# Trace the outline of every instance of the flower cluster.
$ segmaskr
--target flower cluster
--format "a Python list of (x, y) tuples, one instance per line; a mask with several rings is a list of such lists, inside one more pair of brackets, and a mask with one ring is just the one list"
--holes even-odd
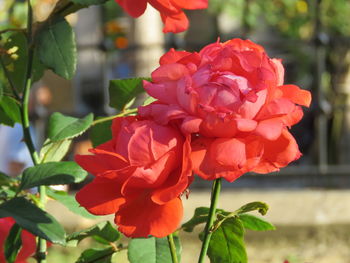
[(189, 23), (183, 9), (187, 9), (191, 10), (196, 9), (204, 9), (208, 7), (208, 0), (166, 0), (168, 1), (160, 0), (139, 0), (135, 1), (129, 0), (115, 0), (129, 15), (136, 18), (142, 15), (145, 11), (148, 3), (160, 12), (161, 17), (164, 24), (163, 32), (166, 33), (170, 32), (177, 33), (187, 30)]
[[(16, 259), (15, 263), (27, 263), (26, 259), (35, 253), (36, 247), (36, 241), (35, 236), (25, 230), (22, 230), (21, 238), (22, 240), (22, 247), (17, 256)], [(5, 217), (7, 218), (0, 218), (0, 262), (7, 262), (5, 258), (4, 250), (4, 246), (6, 238), (8, 235), (10, 230), (14, 224), (15, 220), (9, 217)]]
[(163, 237), (173, 232), (179, 224), (182, 216), (181, 194), (185, 192), (192, 180), (192, 172), (207, 180), (223, 178), (231, 182), (246, 172), (267, 173), (278, 170), (301, 156), (296, 141), (287, 129), (301, 120), (303, 113), (300, 105), (309, 106), (311, 99), (310, 93), (296, 86), (283, 84), (284, 70), (280, 60), (269, 58), (262, 47), (247, 40), (234, 39), (224, 43), (218, 42), (207, 46), (198, 53), (171, 50), (160, 59), (160, 67), (152, 73), (152, 82), (144, 81), (144, 87), (148, 94), (157, 100), (151, 104), (139, 108), (139, 115), (114, 119), (112, 127), (113, 139), (91, 150), (92, 155), (76, 155), (76, 162), (95, 176), (93, 182), (85, 186), (76, 196), (78, 202), (90, 212), (97, 215), (115, 214), (115, 223), (119, 226), (119, 230), (129, 237)]

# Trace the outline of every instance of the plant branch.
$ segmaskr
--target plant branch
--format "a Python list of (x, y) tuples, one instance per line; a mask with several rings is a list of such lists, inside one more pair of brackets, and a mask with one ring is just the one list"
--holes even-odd
[(172, 263), (178, 263), (176, 248), (173, 237), (173, 234), (169, 234), (167, 237), (170, 250), (172, 259)]
[(93, 120), (92, 126), (96, 125), (97, 124), (111, 120), (115, 119), (114, 118), (126, 116), (137, 112), (137, 108), (133, 109), (125, 110), (120, 113), (116, 115), (104, 117), (96, 120), (94, 122)]
[(211, 198), (211, 203), (208, 217), (207, 222), (205, 228), (205, 234), (199, 258), (198, 263), (203, 263), (205, 259), (208, 249), (211, 236), (213, 231), (211, 229), (213, 225), (216, 213), (216, 208), (218, 201), (219, 196), (221, 189), (221, 178), (217, 178), (213, 183)]
[[(30, 91), (32, 83), (33, 54), (34, 52), (33, 39), (32, 30), (33, 20), (32, 7), (30, 1), (31, 0), (27, 0), (28, 6), (27, 29), (28, 55), (28, 61), (27, 66), (25, 83), (24, 90), (22, 98), (21, 113), (23, 133), (24, 135), (24, 140), (30, 153), (34, 165), (39, 165), (39, 158), (34, 146), (30, 131), (29, 112), (29, 103)], [(46, 240), (39, 238), (38, 241), (38, 247), (36, 257), (38, 263), (46, 263)], [(40, 205), (42, 209), (45, 207), (46, 195), (46, 191), (45, 186), (39, 186)]]

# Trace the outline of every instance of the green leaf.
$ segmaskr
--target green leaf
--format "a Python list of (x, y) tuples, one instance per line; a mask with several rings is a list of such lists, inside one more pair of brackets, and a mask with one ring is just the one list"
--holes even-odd
[(59, 141), (64, 139), (73, 138), (81, 134), (88, 129), (91, 125), (93, 121), (93, 114), (90, 114), (85, 117), (81, 119), (63, 115), (63, 114), (56, 112), (51, 115), (49, 122), (48, 133), (48, 137), (52, 142)]
[[(64, 17), (72, 13), (76, 13), (79, 10), (83, 8), (89, 7), (91, 5), (100, 5), (105, 3), (109, 0), (71, 0), (73, 1), (65, 0), (59, 0), (56, 5), (54, 9), (53, 14), (52, 16), (57, 17)], [(74, 4), (71, 3), (73, 2)]]
[(112, 246), (106, 248), (100, 249), (88, 249), (83, 252), (76, 262), (77, 263), (112, 263), (112, 257), (114, 253), (116, 253), (115, 247), (114, 249)]
[(111, 130), (112, 120), (108, 121), (106, 121), (99, 123), (98, 123), (90, 128), (90, 130), (89, 137), (92, 143), (93, 147), (95, 147), (112, 139), (112, 132)]
[(44, 143), (44, 144), (40, 151), (40, 163), (53, 162), (58, 162), (62, 160), (67, 153), (70, 147), (72, 141), (69, 139), (53, 142), (51, 142), (48, 138)]
[(214, 263), (224, 262), (227, 263), (247, 263), (247, 256), (244, 243), (244, 230), (242, 222), (236, 218), (229, 218), (223, 222), (217, 230), (213, 233), (211, 237), (207, 254), (209, 257), (211, 262)]
[(148, 96), (143, 103), (142, 107), (143, 106), (145, 106), (150, 104), (157, 100), (158, 99), (153, 98), (155, 97)]
[(241, 214), (240, 213), (239, 218), (243, 224), (244, 228), (256, 231), (262, 231), (275, 230), (275, 229), (274, 225), (273, 225), (267, 221), (259, 217), (253, 216), (255, 215), (245, 214)]
[(109, 90), (109, 96), (110, 100), (109, 104), (110, 106), (119, 110), (123, 110), (124, 109), (126, 104), (132, 100), (135, 96), (145, 91), (143, 88), (142, 80), (151, 80), (148, 78), (131, 78), (129, 79), (120, 79), (112, 80), (110, 81)]
[[(9, 37), (5, 43), (4, 48), (10, 52), (10, 55), (4, 55), (3, 57), (6, 68), (10, 78), (15, 87), (17, 91), (22, 92), (25, 84), (25, 80), (27, 68), (28, 58), (28, 48), (27, 39), (24, 33), (20, 32), (16, 32)], [(39, 80), (42, 76), (44, 71), (44, 67), (40, 62), (37, 56), (36, 52), (34, 52), (33, 57), (32, 74), (33, 82)]]
[(97, 216), (95, 216), (89, 213), (85, 208), (81, 207), (79, 203), (76, 201), (75, 197), (63, 191), (54, 191), (49, 188), (47, 188), (46, 192), (48, 196), (64, 205), (66, 207), (72, 212), (79, 215), (89, 219), (97, 219)]
[(88, 237), (99, 237), (98, 241), (105, 244), (110, 242), (114, 242), (120, 239), (121, 235), (111, 224), (109, 221), (105, 221), (107, 222), (102, 222), (91, 227), (71, 234), (67, 237), (67, 244), (70, 246), (75, 246), (82, 240)]
[(84, 170), (77, 164), (74, 162), (70, 161), (68, 162), (52, 162), (40, 164), (36, 166), (25, 169), (23, 173), (20, 189), (28, 189), (36, 186), (45, 185), (52, 185), (65, 184), (78, 183), (84, 180), (88, 173)]
[(238, 214), (240, 214), (250, 212), (255, 210), (259, 210), (258, 211), (261, 215), (265, 215), (267, 213), (268, 209), (269, 208), (267, 204), (259, 201), (255, 201), (257, 202), (252, 202), (245, 205), (241, 207), (233, 213)]
[(50, 69), (58, 75), (66, 79), (71, 79), (74, 75), (76, 69), (77, 59), (77, 52), (75, 38), (74, 33), (71, 27), (67, 21), (63, 18), (54, 19), (48, 20), (40, 30), (38, 34), (37, 40), (38, 40), (37, 46), (37, 50), (40, 60), (46, 67)]
[[(206, 223), (209, 212), (209, 208), (205, 207), (199, 207), (197, 208), (196, 208), (193, 216), (190, 220), (182, 225), (182, 229), (187, 232), (192, 232), (195, 226), (200, 225), (198, 224)], [(216, 209), (216, 213), (219, 213), (224, 215), (228, 215), (229, 213), (221, 209)]]
[(0, 105), (0, 123), (8, 126), (14, 127), (15, 123), (4, 111), (1, 107)]
[(20, 227), (27, 230), (33, 234), (54, 243), (65, 245), (65, 232), (62, 226), (58, 223), (54, 217), (36, 206), (24, 198), (18, 197), (5, 202), (0, 205), (0, 218), (7, 217), (12, 217)]
[(206, 222), (209, 212), (209, 208), (205, 207), (199, 207), (197, 208), (196, 208), (193, 216), (191, 219), (182, 225), (182, 229), (187, 232), (192, 232), (195, 226)]
[(27, 65), (28, 57), (27, 52), (28, 48), (27, 41), (25, 34), (18, 32), (11, 35), (7, 40), (4, 47), (11, 55), (4, 55), (3, 58), (7, 71), (12, 82), (18, 91), (22, 91), (24, 87)]
[(4, 173), (0, 172), (0, 186), (7, 185), (9, 185), (10, 182), (14, 180), (13, 178), (9, 176)]
[[(3, 112), (3, 114), (7, 116), (7, 118), (11, 120), (12, 123), (21, 123), (21, 117), (20, 112), (19, 105), (16, 100), (11, 97), (7, 96), (4, 96), (0, 102), (0, 107)], [(9, 125), (12, 126), (14, 125)]]
[[(132, 239), (129, 243), (128, 254), (128, 258), (131, 263), (172, 263), (172, 260), (168, 243), (167, 238), (159, 238), (152, 237), (148, 238), (142, 238)], [(177, 256), (180, 262), (181, 250), (181, 245), (178, 237), (174, 236), (174, 240), (177, 251)]]
[(22, 246), (22, 242), (21, 235), (22, 230), (19, 226), (18, 224), (14, 224), (11, 229), (5, 242), (4, 247), (5, 257), (7, 262), (10, 263), (14, 263), (18, 254), (18, 253)]

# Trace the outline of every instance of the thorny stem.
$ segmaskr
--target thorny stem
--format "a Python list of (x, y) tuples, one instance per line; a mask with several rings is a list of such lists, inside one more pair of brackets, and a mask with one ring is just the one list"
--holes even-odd
[(172, 263), (178, 263), (176, 248), (173, 237), (173, 234), (172, 233), (167, 236), (167, 237), (170, 250), (172, 259)]
[(216, 213), (216, 208), (221, 188), (221, 178), (217, 178), (213, 183), (211, 198), (211, 203), (208, 217), (207, 222), (205, 227), (204, 238), (202, 245), (202, 246), (198, 263), (203, 263), (205, 259), (208, 249), (210, 240), (212, 233), (211, 228), (212, 228)]

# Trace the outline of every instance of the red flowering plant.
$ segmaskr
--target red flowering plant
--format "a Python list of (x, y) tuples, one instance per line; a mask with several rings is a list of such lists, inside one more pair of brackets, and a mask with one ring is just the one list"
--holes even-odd
[(97, 215), (115, 214), (115, 222), (119, 227), (119, 231), (130, 237), (147, 237), (151, 235), (157, 237), (164, 237), (175, 231), (181, 222), (183, 211), (180, 195), (187, 189), (192, 178), (192, 172), (190, 162), (190, 154), (189, 137), (185, 138), (176, 128), (169, 126), (162, 126), (150, 120), (139, 120), (135, 117), (115, 118), (112, 125), (113, 139), (89, 151), (94, 155), (77, 155), (75, 160), (81, 166), (95, 176), (94, 180), (79, 191), (76, 197), (77, 201), (91, 213)]
[(280, 60), (269, 58), (262, 47), (248, 40), (234, 39), (223, 43), (218, 42), (207, 46), (198, 53), (171, 50), (160, 59), (160, 67), (152, 73), (152, 82), (144, 81), (144, 86), (149, 95), (157, 99), (152, 104), (139, 108), (140, 116), (150, 117), (160, 124), (167, 124), (175, 120), (180, 120), (180, 128), (184, 134), (195, 134), (191, 144), (191, 156), (194, 172), (206, 180), (211, 180), (222, 177), (231, 182), (246, 172), (268, 173), (276, 171), (300, 157), (297, 143), (287, 129), (300, 121), (303, 115), (300, 105), (309, 106), (311, 101), (310, 93), (294, 85), (283, 85), (284, 75), (284, 69)]
[[(31, 1), (27, 0), (27, 29), (7, 29), (0, 32), (0, 64), (3, 70), (0, 75), (0, 124), (12, 126), (19, 122), (33, 165), (14, 178), (0, 172), (0, 263), (24, 262), (31, 255), (38, 263), (46, 263), (47, 241), (61, 245), (76, 245), (85, 237), (92, 237), (104, 247), (99, 249), (91, 248), (83, 252), (76, 262), (112, 262), (112, 256), (127, 248), (130, 263), (149, 262), (176, 263), (180, 261), (180, 246), (179, 231), (192, 232), (197, 225), (206, 224), (200, 236), (203, 245), (197, 262), (203, 263), (207, 255), (211, 262), (247, 262), (244, 240), (244, 229), (271, 230), (275, 227), (265, 220), (249, 213), (256, 210), (264, 215), (269, 207), (261, 202), (249, 203), (230, 213), (216, 207), (220, 192), (222, 178), (232, 182), (247, 172), (266, 173), (276, 171), (302, 156), (289, 128), (300, 121), (303, 115), (301, 106), (309, 107), (311, 99), (310, 93), (294, 85), (284, 85), (284, 70), (280, 59), (270, 59), (262, 47), (247, 40), (234, 39), (223, 43), (218, 42), (208, 45), (198, 52), (176, 51), (172, 49), (160, 58), (160, 66), (152, 72), (151, 79), (135, 78), (110, 81), (110, 105), (120, 111), (117, 115), (97, 118), (90, 114), (80, 119), (55, 112), (49, 118), (46, 139), (39, 152), (35, 149), (29, 125), (28, 108), (32, 82), (41, 79), (44, 69), (50, 69), (59, 76), (70, 80), (74, 75), (77, 59), (74, 32), (64, 16), (92, 4), (102, 4), (106, 0), (60, 0), (46, 20), (34, 23)], [(136, 0), (116, 0), (133, 17), (141, 16), (149, 3), (159, 11), (165, 25), (164, 32), (179, 32), (188, 28), (188, 22), (183, 10), (206, 8), (207, 0)], [(63, 227), (45, 208), (47, 197), (60, 202), (76, 214), (90, 218), (103, 215), (114, 215), (114, 225), (108, 221), (67, 235)], [(213, 181), (210, 207), (198, 207), (188, 222), (182, 223), (183, 210), (182, 199), (188, 197), (190, 185), (197, 174), (199, 178)], [(90, 129), (93, 146), (86, 155), (75, 155), (75, 161), (62, 161), (69, 149), (73, 139)], [(78, 183), (83, 181), (89, 172), (93, 179), (73, 196), (61, 191), (53, 190), (49, 185)], [(130, 103), (138, 93), (147, 92), (153, 101), (138, 108), (130, 108)], [(127, 247), (121, 239), (122, 234), (130, 239)]]

